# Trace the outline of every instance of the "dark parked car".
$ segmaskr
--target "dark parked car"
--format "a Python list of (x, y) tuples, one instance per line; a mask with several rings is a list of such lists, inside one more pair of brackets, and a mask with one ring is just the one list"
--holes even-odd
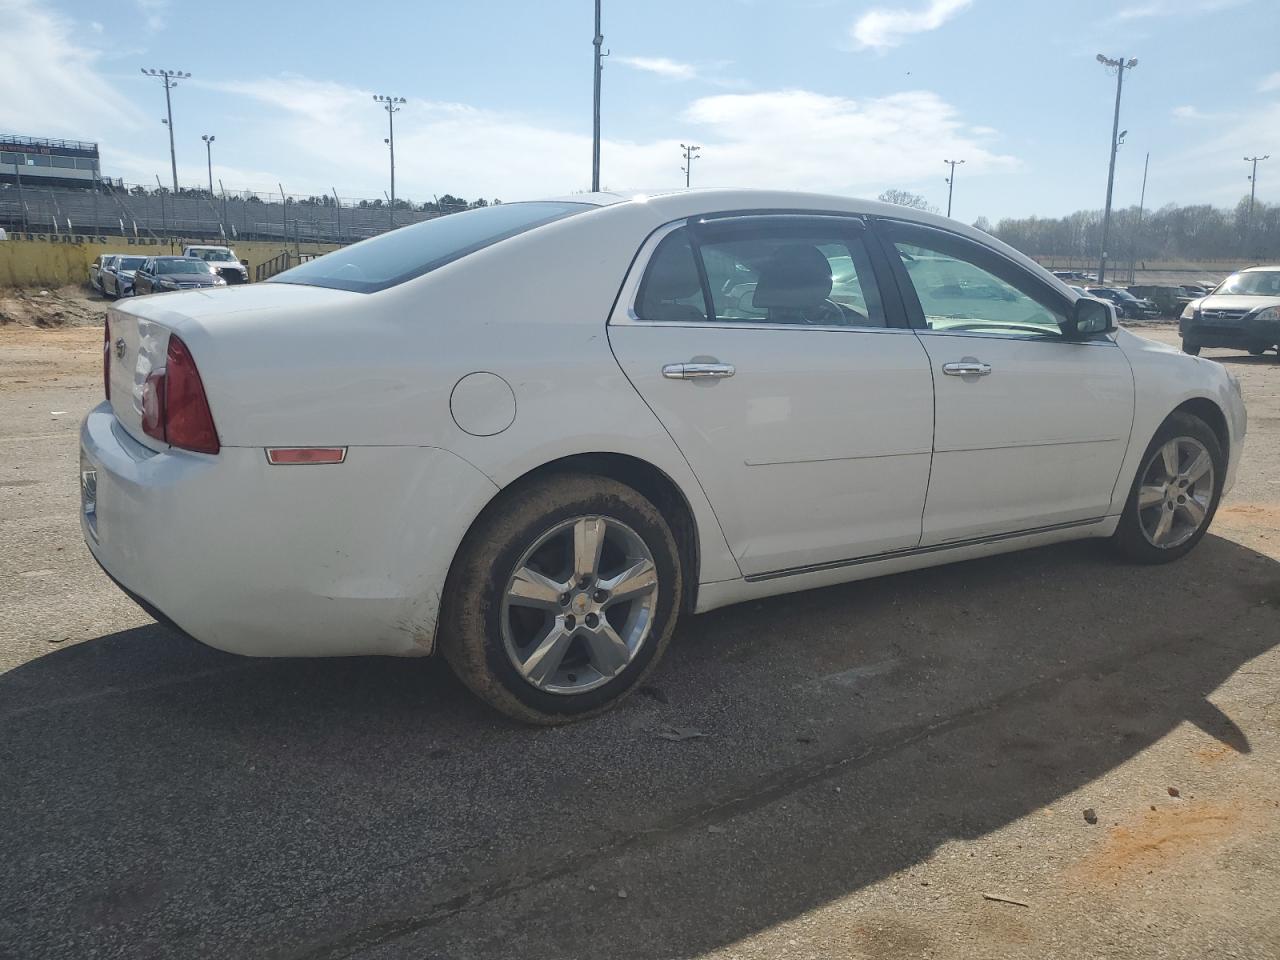
[(1175, 317), (1180, 315), (1192, 298), (1179, 285), (1132, 285), (1127, 288), (1130, 293), (1138, 297), (1148, 300), (1156, 306), (1162, 315)]
[(144, 256), (128, 255), (113, 255), (108, 262), (104, 262), (101, 271), (101, 284), (104, 295), (113, 298), (128, 296), (133, 293), (134, 277), (136, 272), (146, 260)]
[(1224, 347), (1248, 350), (1250, 354), (1259, 355), (1272, 348), (1280, 349), (1280, 266), (1262, 266), (1245, 269), (1229, 277), (1208, 296), (1191, 302), (1185, 309), (1179, 322), (1183, 351), (1190, 354), (1198, 354), (1202, 347)]
[(1085, 292), (1090, 296), (1108, 301), (1115, 305), (1117, 315), (1122, 319), (1152, 319), (1160, 316), (1161, 310), (1152, 302), (1138, 297), (1126, 290), (1108, 287), (1088, 287)]
[(134, 275), (134, 293), (138, 295), (202, 287), (226, 286), (226, 281), (216, 275), (208, 262), (197, 258), (173, 256), (148, 257)]

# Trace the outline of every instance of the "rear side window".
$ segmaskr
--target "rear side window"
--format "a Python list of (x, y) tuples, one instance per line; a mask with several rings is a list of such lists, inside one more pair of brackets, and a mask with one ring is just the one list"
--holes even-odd
[(553, 201), (502, 204), (440, 217), (389, 232), (323, 256), (276, 275), (266, 282), (312, 285), (365, 293), (375, 292), (410, 280), (493, 244), (552, 222), (593, 208), (590, 204)]
[(665, 322), (706, 320), (705, 300), (687, 228), (681, 226), (663, 239), (654, 254), (643, 281), (637, 304), (637, 313), (641, 319)]

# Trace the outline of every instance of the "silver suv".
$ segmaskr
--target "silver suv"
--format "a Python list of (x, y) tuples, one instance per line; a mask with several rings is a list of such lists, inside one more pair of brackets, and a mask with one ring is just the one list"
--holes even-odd
[(1256, 266), (1232, 274), (1208, 295), (1189, 303), (1180, 317), (1179, 324), (1183, 351), (1194, 356), (1204, 347), (1221, 347), (1243, 349), (1257, 356), (1272, 348), (1280, 349), (1280, 266)]

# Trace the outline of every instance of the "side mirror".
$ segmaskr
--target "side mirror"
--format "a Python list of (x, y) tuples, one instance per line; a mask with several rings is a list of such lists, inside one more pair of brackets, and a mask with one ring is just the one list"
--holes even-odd
[(1079, 340), (1110, 332), (1116, 329), (1114, 306), (1102, 300), (1089, 297), (1082, 297), (1076, 301), (1071, 315), (1064, 326), (1063, 334), (1066, 338)]

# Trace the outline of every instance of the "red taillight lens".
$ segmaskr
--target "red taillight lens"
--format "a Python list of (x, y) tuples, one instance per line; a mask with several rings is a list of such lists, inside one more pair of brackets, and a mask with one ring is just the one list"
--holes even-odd
[(142, 428), (146, 434), (174, 446), (198, 452), (217, 454), (221, 448), (199, 373), (186, 345), (177, 335), (170, 335), (165, 367), (150, 374), (144, 385), (142, 397)]
[(109, 320), (104, 320), (103, 361), (103, 377), (105, 398), (110, 401), (110, 355), (111, 349)]

